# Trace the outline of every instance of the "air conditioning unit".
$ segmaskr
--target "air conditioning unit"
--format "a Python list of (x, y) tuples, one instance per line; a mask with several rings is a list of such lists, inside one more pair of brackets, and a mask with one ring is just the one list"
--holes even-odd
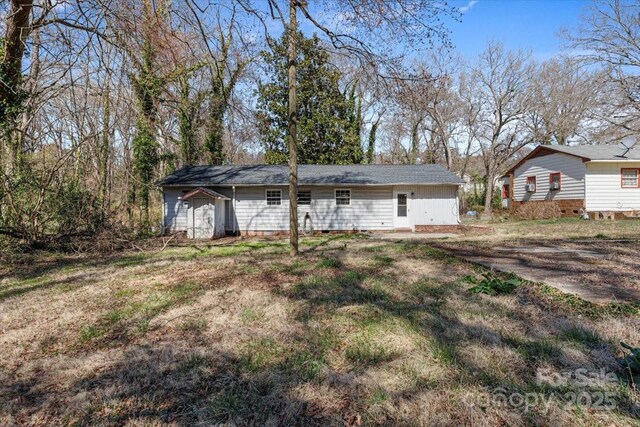
[(526, 184), (525, 188), (527, 192), (532, 192), (532, 193), (536, 191), (536, 185), (534, 184)]
[(550, 183), (549, 189), (552, 191), (556, 191), (560, 190), (560, 183), (558, 182), (554, 182)]

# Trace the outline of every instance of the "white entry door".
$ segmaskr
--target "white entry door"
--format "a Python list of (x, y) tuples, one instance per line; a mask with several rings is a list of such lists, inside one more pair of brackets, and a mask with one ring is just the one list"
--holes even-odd
[(198, 198), (193, 198), (193, 237), (197, 239), (211, 238), (214, 233), (214, 205), (212, 199)]
[(409, 214), (410, 210), (410, 192), (400, 192), (394, 192), (394, 228), (413, 228), (413, 225), (411, 223)]

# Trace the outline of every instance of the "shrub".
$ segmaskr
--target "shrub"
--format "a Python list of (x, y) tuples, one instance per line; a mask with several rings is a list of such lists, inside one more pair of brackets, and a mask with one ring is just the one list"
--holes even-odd
[(535, 202), (525, 202), (518, 207), (515, 212), (515, 218), (525, 220), (544, 219), (556, 219), (561, 217), (562, 212), (557, 202), (553, 201), (537, 201)]
[(624, 368), (628, 369), (631, 373), (636, 374), (640, 374), (640, 348), (635, 348), (621, 341), (621, 346), (630, 353), (623, 359), (622, 363)]
[(468, 290), (471, 292), (490, 295), (492, 296), (511, 293), (513, 290), (521, 284), (520, 280), (515, 278), (511, 278), (504, 280), (498, 277), (483, 273), (483, 279), (474, 286)]
[(319, 261), (316, 265), (318, 268), (331, 268), (335, 269), (340, 268), (344, 265), (343, 264), (339, 259), (333, 258), (324, 258)]

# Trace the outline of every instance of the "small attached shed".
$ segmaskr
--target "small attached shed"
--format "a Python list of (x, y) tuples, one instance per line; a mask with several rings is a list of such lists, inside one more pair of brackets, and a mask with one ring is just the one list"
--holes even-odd
[(225, 216), (224, 201), (230, 198), (207, 188), (199, 187), (180, 197), (180, 201), (184, 203), (188, 203), (187, 214), (187, 235), (189, 238), (202, 239), (208, 239), (221, 237), (225, 235)]

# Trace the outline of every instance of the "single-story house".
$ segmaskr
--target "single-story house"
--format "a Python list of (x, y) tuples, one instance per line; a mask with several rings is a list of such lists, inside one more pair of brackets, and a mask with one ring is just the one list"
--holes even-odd
[(582, 210), (595, 214), (608, 213), (630, 216), (640, 209), (640, 149), (636, 148), (629, 149), (616, 145), (584, 145), (572, 146), (540, 145), (511, 168), (502, 178), (502, 192), (503, 206), (514, 209), (524, 203), (534, 203), (544, 201), (557, 201), (564, 216), (571, 216), (580, 214)]
[[(438, 165), (300, 165), (298, 169), (298, 216), (300, 230), (329, 231), (407, 230), (420, 231), (430, 227), (457, 225), (459, 221), (458, 187), (464, 183), (458, 176)], [(219, 237), (227, 234), (256, 234), (289, 232), (288, 167), (276, 165), (256, 165), (226, 166), (190, 166), (182, 168), (157, 182), (163, 194), (163, 228), (165, 232), (187, 232), (188, 237), (199, 238)]]

